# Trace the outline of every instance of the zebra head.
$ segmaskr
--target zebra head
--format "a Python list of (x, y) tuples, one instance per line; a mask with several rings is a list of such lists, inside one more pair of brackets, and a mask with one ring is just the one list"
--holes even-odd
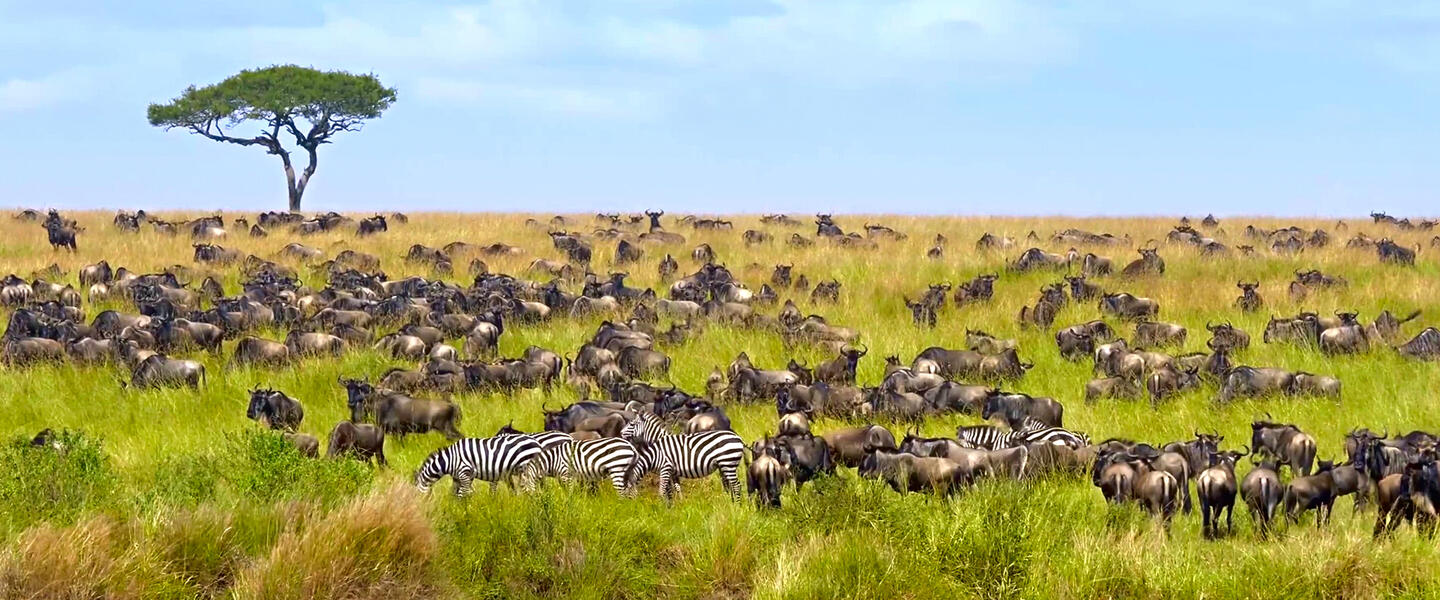
[(415, 481), (417, 489), (422, 493), (428, 493), (432, 485), (448, 472), (448, 457), (447, 448), (443, 448), (430, 455), (415, 473)]
[(652, 443), (659, 435), (661, 431), (661, 425), (658, 420), (652, 413), (641, 413), (636, 414), (624, 427), (621, 432), (620, 437), (638, 445), (646, 445)]

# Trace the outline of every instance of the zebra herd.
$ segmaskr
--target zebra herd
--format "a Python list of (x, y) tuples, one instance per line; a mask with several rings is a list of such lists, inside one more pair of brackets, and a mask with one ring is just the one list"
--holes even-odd
[(533, 434), (502, 433), (493, 437), (464, 439), (434, 452), (422, 463), (416, 474), (416, 485), (424, 493), (443, 476), (453, 477), (456, 496), (469, 496), (475, 479), (489, 482), (493, 491), (501, 480), (512, 481), (518, 477), (521, 490), (534, 491), (542, 478), (557, 477), (564, 481), (597, 482), (607, 478), (619, 494), (631, 495), (639, 478), (650, 472), (658, 472), (660, 495), (669, 502), (679, 487), (679, 479), (700, 479), (718, 471), (732, 500), (740, 500), (739, 468), (745, 449), (744, 441), (732, 431), (722, 430), (672, 435), (658, 418), (649, 413), (639, 413), (627, 422), (619, 437), (576, 441), (567, 433), (550, 431)]

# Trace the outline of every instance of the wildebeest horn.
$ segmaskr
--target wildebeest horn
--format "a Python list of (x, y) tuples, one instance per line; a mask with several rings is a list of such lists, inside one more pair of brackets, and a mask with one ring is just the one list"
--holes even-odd
[(1195, 438), (1198, 438), (1203, 437), (1199, 434), (1197, 430), (1192, 430), (1192, 433)]
[(1240, 456), (1244, 456), (1252, 454), (1251, 453), (1251, 451), (1248, 445), (1244, 445), (1241, 447), (1245, 450), (1244, 451)]
[(863, 348), (865, 348), (858, 353), (862, 356), (868, 354), (868, 345), (863, 346)]
[(1215, 327), (1213, 326), (1211, 321), (1207, 320), (1206, 329), (1212, 331), (1214, 331)]

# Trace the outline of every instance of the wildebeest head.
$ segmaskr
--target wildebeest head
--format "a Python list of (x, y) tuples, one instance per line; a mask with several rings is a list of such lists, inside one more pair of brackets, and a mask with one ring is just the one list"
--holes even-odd
[(248, 419), (255, 420), (265, 413), (266, 409), (266, 405), (271, 395), (275, 393), (274, 390), (257, 388), (249, 391), (250, 395), (250, 399), (248, 405), (246, 415)]
[(337, 379), (338, 383), (347, 389), (347, 405), (352, 411), (352, 421), (359, 421), (369, 397), (375, 392), (375, 388), (367, 381), (354, 379)]

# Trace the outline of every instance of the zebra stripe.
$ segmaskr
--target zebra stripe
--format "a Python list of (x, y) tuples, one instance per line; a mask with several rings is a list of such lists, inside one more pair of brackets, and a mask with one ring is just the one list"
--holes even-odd
[(671, 434), (652, 413), (640, 413), (626, 424), (620, 437), (633, 441), (642, 457), (631, 470), (632, 475), (644, 474), (642, 467), (658, 469), (660, 478), (660, 493), (667, 501), (671, 499), (678, 480), (688, 478), (703, 478), (718, 470), (725, 488), (730, 494), (733, 501), (740, 501), (738, 470), (745, 448), (743, 440), (732, 431), (711, 431), (677, 435)]
[(542, 432), (523, 434), (505, 434), (508, 435), (518, 435), (532, 439), (539, 444), (542, 450), (547, 450), (557, 445), (565, 444), (573, 441), (573, 439), (568, 433), (557, 431), (544, 431)]
[(962, 444), (975, 448), (987, 450), (998, 450), (1013, 447), (1021, 436), (1023, 432), (1008, 431), (992, 426), (957, 427), (957, 438)]
[(1063, 445), (1076, 450), (1089, 444), (1088, 436), (1082, 433), (1078, 433), (1059, 427), (1044, 427), (1022, 431), (1015, 441), (1023, 445), (1040, 443), (1045, 444)]
[(1027, 415), (1024, 419), (1020, 428), (1019, 431), (1024, 432), (1048, 428), (1050, 426), (1045, 422)]
[(542, 452), (540, 445), (528, 436), (516, 435), (505, 435), (489, 438), (469, 438), (460, 440), (449, 446), (439, 449), (426, 458), (416, 473), (416, 486), (422, 492), (428, 492), (430, 487), (447, 474), (454, 480), (456, 496), (463, 497), (471, 493), (473, 479), (489, 481), (493, 492), (499, 480), (512, 478), (529, 462)]
[(1050, 427), (1046, 426), (1018, 431), (1006, 431), (998, 427), (990, 426), (957, 427), (957, 438), (964, 445), (987, 450), (998, 450), (1035, 443), (1042, 443), (1064, 445), (1074, 448), (1080, 448), (1089, 444), (1088, 436), (1058, 427)]
[(637, 456), (636, 448), (628, 441), (617, 438), (604, 438), (594, 440), (561, 442), (545, 449), (525, 466), (521, 474), (521, 489), (533, 491), (541, 478), (556, 476), (567, 483), (576, 478), (591, 482), (609, 478), (618, 493), (626, 494), (629, 490), (628, 476)]

